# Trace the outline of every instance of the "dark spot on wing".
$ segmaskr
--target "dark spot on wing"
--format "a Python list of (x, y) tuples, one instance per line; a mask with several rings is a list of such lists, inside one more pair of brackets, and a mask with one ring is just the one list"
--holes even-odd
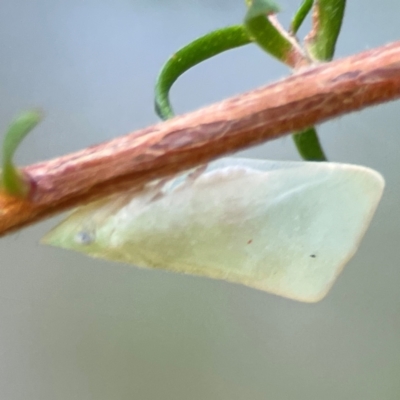
[(75, 242), (82, 245), (90, 245), (94, 240), (94, 234), (91, 233), (86, 231), (79, 231), (75, 236)]

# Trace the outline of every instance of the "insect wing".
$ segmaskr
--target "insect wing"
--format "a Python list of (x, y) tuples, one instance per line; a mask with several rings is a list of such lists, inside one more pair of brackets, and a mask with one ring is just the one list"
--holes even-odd
[(309, 302), (318, 301), (326, 295), (339, 273), (355, 252), (370, 222), (381, 197), (384, 185), (383, 178), (371, 169), (352, 165), (325, 163), (282, 162), (227, 158), (210, 164), (206, 170), (196, 178), (187, 173), (166, 183), (162, 188), (154, 184), (139, 192), (127, 193), (81, 207), (44, 238), (45, 243), (84, 252), (88, 255), (145, 267), (156, 268), (226, 280), (294, 299)]

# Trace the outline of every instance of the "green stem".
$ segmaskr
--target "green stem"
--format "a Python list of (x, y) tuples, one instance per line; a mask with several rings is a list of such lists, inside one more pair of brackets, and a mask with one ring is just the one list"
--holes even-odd
[(167, 119), (174, 116), (174, 112), (169, 99), (169, 93), (171, 88), (174, 83), (184, 72), (203, 61), (228, 50), (249, 44), (251, 40), (243, 26), (237, 25), (224, 28), (214, 31), (195, 40), (186, 46), (177, 51), (164, 65), (157, 79), (155, 89), (155, 109), (160, 118)]
[(328, 61), (332, 59), (335, 51), (335, 46), (342, 24), (346, 4), (346, 0), (316, 0), (314, 7), (313, 17), (314, 19), (314, 30), (308, 39), (306, 39), (306, 46), (311, 56), (318, 61)]
[[(332, 59), (334, 54), (336, 42), (340, 31), (343, 19), (346, 1), (344, 0), (315, 0), (314, 4), (313, 21), (313, 29), (306, 41), (306, 47), (309, 53), (315, 60), (322, 61), (328, 61)], [(319, 141), (316, 130), (313, 127), (293, 135), (294, 142), (301, 156), (306, 160), (327, 161)], [(305, 0), (300, 8), (304, 6)]]
[(253, 0), (250, 4), (249, 8), (244, 20), (244, 24), (251, 38), (265, 51), (287, 65), (292, 66), (292, 55), (296, 53), (297, 49), (294, 48), (294, 44), (289, 38), (284, 36), (280, 30), (269, 20), (268, 15), (277, 13), (279, 9), (275, 3), (269, 0)]
[(14, 154), (21, 142), (32, 129), (39, 123), (42, 118), (41, 114), (37, 111), (29, 111), (21, 114), (11, 123), (5, 136), (3, 143), (2, 153), (3, 157), (3, 164), (1, 180), (1, 188), (9, 194), (15, 196), (25, 198), (29, 193), (30, 186), (29, 182), (14, 165), (13, 160)]
[(290, 32), (293, 34), (296, 34), (300, 27), (304, 21), (304, 20), (310, 11), (314, 2), (314, 0), (303, 0), (303, 2), (295, 14), (292, 20), (290, 28)]
[(314, 127), (311, 127), (300, 132), (292, 134), (293, 139), (298, 151), (302, 158), (307, 161), (328, 161), (325, 155), (321, 145), (316, 131)]

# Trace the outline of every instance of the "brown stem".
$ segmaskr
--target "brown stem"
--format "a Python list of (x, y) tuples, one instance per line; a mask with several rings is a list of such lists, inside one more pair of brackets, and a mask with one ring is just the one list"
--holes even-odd
[(34, 188), (30, 200), (21, 200), (0, 194), (0, 236), (64, 210), (113, 193), (144, 184), (155, 178), (164, 177), (247, 147), (255, 145), (316, 124), (331, 118), (400, 97), (400, 41), (392, 44), (368, 51), (340, 60), (307, 68), (281, 81), (223, 101), (196, 111), (87, 149), (55, 159), (29, 166), (23, 170), (31, 179)]

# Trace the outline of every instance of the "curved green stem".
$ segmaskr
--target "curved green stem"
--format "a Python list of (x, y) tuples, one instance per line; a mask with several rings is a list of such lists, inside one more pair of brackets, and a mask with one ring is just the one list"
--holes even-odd
[(296, 34), (300, 27), (304, 21), (304, 20), (310, 11), (314, 2), (314, 0), (303, 0), (303, 2), (295, 14), (292, 20), (290, 27), (290, 31), (292, 34)]
[(237, 25), (220, 29), (209, 33), (195, 40), (186, 46), (177, 51), (164, 65), (157, 79), (155, 89), (155, 109), (160, 118), (165, 119), (173, 117), (174, 113), (169, 98), (169, 92), (173, 84), (178, 78), (181, 75), (189, 69), (203, 61), (228, 50), (249, 44), (251, 40), (243, 26)]
[(42, 118), (41, 114), (37, 111), (29, 111), (21, 114), (11, 123), (5, 136), (3, 143), (2, 153), (3, 157), (1, 183), (2, 189), (12, 196), (25, 197), (28, 195), (30, 187), (29, 182), (14, 165), (13, 160), (14, 154), (20, 143), (31, 130), (39, 123)]
[(291, 55), (294, 49), (294, 44), (277, 29), (266, 16), (279, 12), (278, 6), (273, 1), (267, 0), (253, 0), (247, 3), (250, 5), (244, 20), (244, 24), (251, 38), (264, 50), (282, 62), (288, 65), (291, 65)]

